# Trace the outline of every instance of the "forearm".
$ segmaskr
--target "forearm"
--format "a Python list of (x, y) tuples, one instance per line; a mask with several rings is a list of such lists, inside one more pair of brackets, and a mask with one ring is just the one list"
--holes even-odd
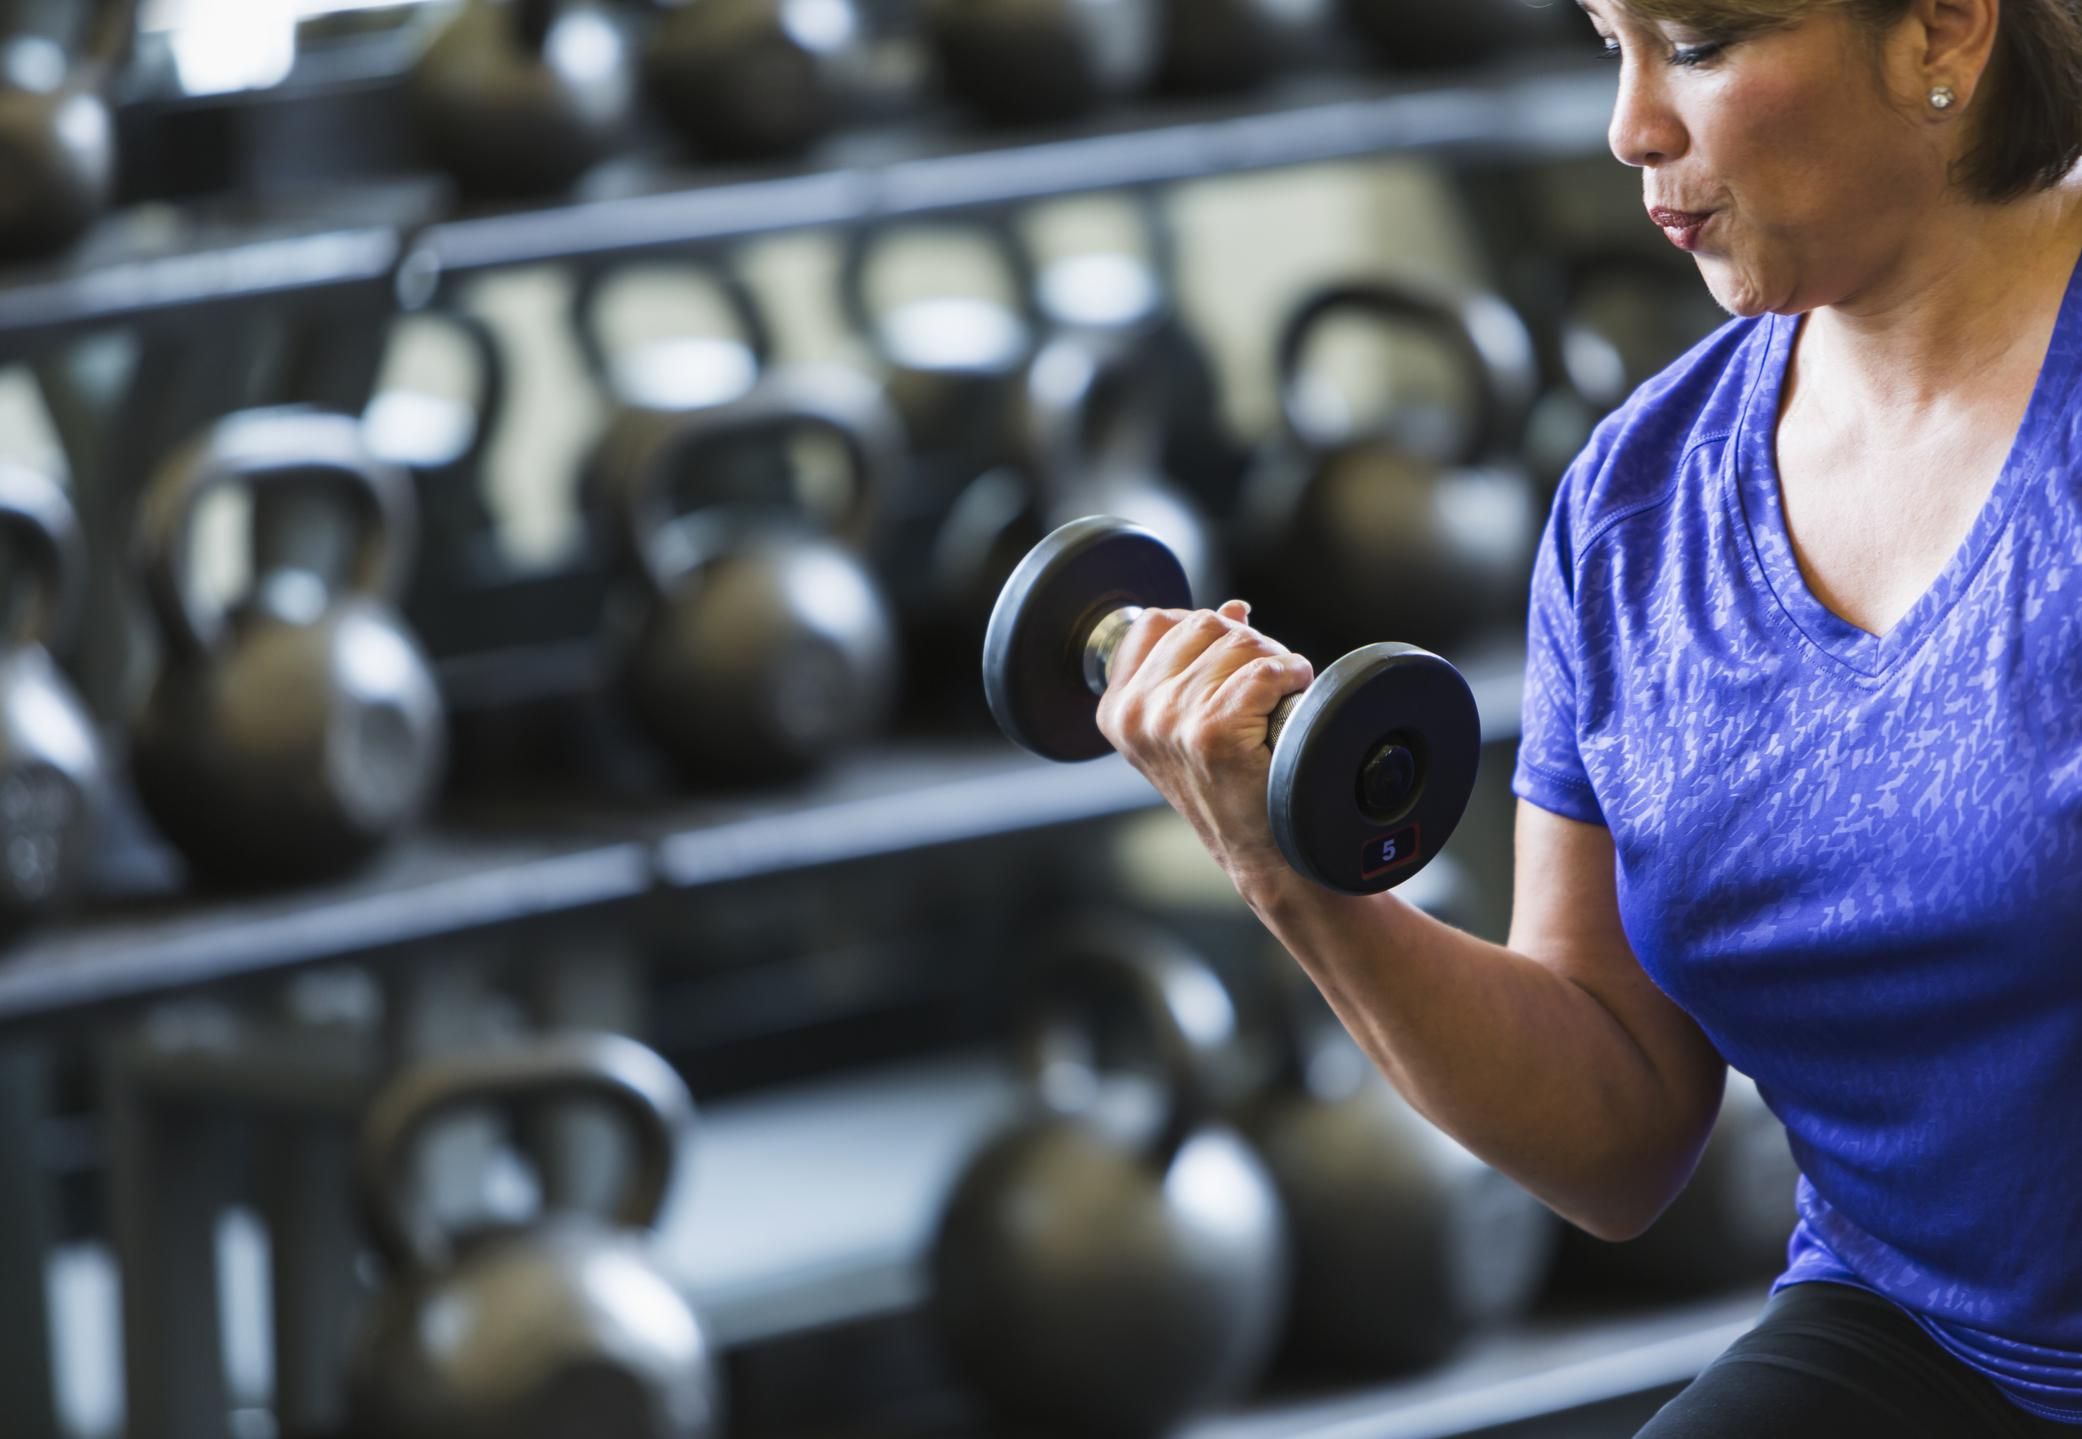
[(1359, 898), (1332, 894), (1287, 870), (1237, 882), (1239, 890), (1265, 925), (1312, 977), (1354, 1038), (1402, 1095), (1436, 1125), (1575, 1224), (1603, 1237), (1625, 1237), (1645, 1226), (1683, 1183), (1704, 1140), (1671, 1097), (1647, 1054), (1596, 995), (1535, 959), (1454, 929), (1390, 894)]

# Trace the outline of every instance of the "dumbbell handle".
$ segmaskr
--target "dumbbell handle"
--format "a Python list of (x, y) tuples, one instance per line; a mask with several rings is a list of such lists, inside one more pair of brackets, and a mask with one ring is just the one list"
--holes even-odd
[[(1083, 669), (1087, 684), (1095, 695), (1103, 695), (1108, 687), (1111, 662), (1134, 623), (1145, 613), (1144, 607), (1128, 605), (1110, 611), (1101, 617), (1087, 636), (1084, 650)], [(1274, 748), (1305, 691), (1285, 696), (1269, 717), (1266, 741), (1267, 748)]]

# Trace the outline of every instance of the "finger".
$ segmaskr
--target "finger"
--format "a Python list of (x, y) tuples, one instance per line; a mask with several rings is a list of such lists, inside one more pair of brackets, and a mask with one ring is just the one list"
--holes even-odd
[(1117, 690), (1131, 682), (1153, 649), (1168, 632), (1192, 612), (1181, 609), (1147, 609), (1139, 616), (1116, 650), (1107, 670), (1109, 689)]
[(1203, 703), (1239, 669), (1259, 658), (1287, 655), (1285, 647), (1239, 622), (1233, 622), (1233, 627), (1179, 673), (1172, 684), (1179, 703), (1190, 705)]
[(1247, 624), (1251, 611), (1251, 606), (1248, 601), (1233, 599), (1220, 606), (1218, 612), (1226, 618)]
[(1242, 627), (1212, 611), (1201, 610), (1189, 613), (1169, 629), (1151, 648), (1138, 668), (1134, 682), (1137, 688), (1147, 692), (1175, 681), (1206, 653)]
[(1208, 696), (1209, 712), (1218, 715), (1270, 715), (1286, 697), (1306, 689), (1314, 679), (1313, 666), (1302, 655), (1285, 654), (1258, 657), (1232, 671), (1221, 685)]

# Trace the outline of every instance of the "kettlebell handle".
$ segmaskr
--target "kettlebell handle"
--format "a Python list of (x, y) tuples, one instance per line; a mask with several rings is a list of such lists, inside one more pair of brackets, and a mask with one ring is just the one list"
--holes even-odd
[(885, 351), (878, 309), (871, 295), (871, 271), (878, 255), (892, 235), (906, 229), (972, 233), (982, 238), (990, 255), (1001, 266), (1016, 309), (1033, 334), (1041, 333), (1046, 323), (1040, 312), (1038, 267), (1034, 255), (1007, 218), (988, 214), (972, 214), (963, 216), (943, 215), (864, 224), (851, 228), (843, 237), (839, 277), (839, 295), (844, 316), (850, 328), (886, 362), (891, 358)]
[(299, 405), (241, 411), (219, 420), (166, 458), (139, 502), (139, 541), (148, 594), (168, 643), (192, 657), (206, 656), (220, 644), (227, 620), (222, 609), (198, 594), (193, 571), (192, 531), (199, 504), (207, 494), (225, 486), (278, 486), (344, 481), (364, 520), (349, 577), (350, 590), (394, 601), (405, 582), (417, 537), (411, 482), (401, 470), (378, 459), (368, 450), (360, 422), (351, 416)]
[(1161, 468), (1166, 414), (1160, 376), (1136, 346), (1093, 339), (1062, 338), (1045, 345), (1027, 369), (1023, 412), (1024, 444), (1033, 483), (1045, 506), (1061, 506), (1083, 476), (1132, 470), (1149, 476)]
[(1329, 442), (1308, 419), (1301, 386), (1303, 359), (1320, 326), (1332, 317), (1355, 312), (1370, 315), (1385, 324), (1413, 327), (1445, 342), (1476, 387), (1476, 411), (1466, 428), (1459, 452), (1443, 458), (1451, 463), (1476, 464), (1509, 448), (1539, 387), (1537, 348), (1520, 314), (1503, 299), (1478, 289), (1462, 293), (1429, 292), (1404, 283), (1365, 281), (1331, 285), (1311, 295), (1289, 318), (1278, 341), (1276, 374), (1283, 420), (1290, 437), (1306, 449), (1325, 448)]
[(362, 1122), (356, 1161), (356, 1186), (364, 1220), (384, 1260), (398, 1270), (438, 1271), (453, 1263), (453, 1239), (411, 1192), (409, 1163), (418, 1141), (438, 1118), (473, 1108), (532, 1110), (557, 1101), (596, 1100), (620, 1121), (634, 1142), (633, 1168), (612, 1217), (617, 1226), (634, 1229), (655, 1228), (669, 1192), (683, 1139), (691, 1138), (696, 1120), (695, 1106), (680, 1076), (656, 1052), (630, 1038), (604, 1033), (569, 1033), (516, 1047), (426, 1060), (394, 1076), (370, 1102)]
[(680, 254), (638, 256), (618, 263), (585, 266), (577, 275), (569, 304), (570, 326), (586, 369), (600, 387), (615, 399), (614, 368), (603, 315), (604, 300), (620, 276), (633, 269), (667, 267), (692, 271), (714, 284), (740, 338), (762, 373), (770, 367), (775, 350), (772, 327), (752, 288), (735, 268), (724, 261)]
[(48, 650), (63, 650), (76, 625), (84, 591), (86, 556), (73, 507), (62, 489), (46, 475), (19, 464), (0, 460), (0, 529), (10, 530), (26, 542), (25, 549), (37, 580), (34, 600), (17, 616), (4, 641), (11, 650), (38, 644)]
[(1206, 1122), (1216, 1107), (1210, 1073), (1215, 1057), (1236, 1038), (1237, 1016), (1230, 994), (1206, 962), (1170, 935), (1138, 923), (1110, 917), (1079, 923), (1055, 938), (1019, 1025), (1018, 1054), (1022, 1071), (1047, 1100), (1050, 1077), (1069, 1067), (1096, 1071), (1088, 1043), (1098, 1012), (1110, 1001), (1125, 1000), (1134, 1025), (1155, 1044), (1164, 1094), (1164, 1112), (1148, 1146), (1151, 1155), (1169, 1158)]
[(481, 316), (455, 306), (444, 306), (420, 312), (424, 318), (446, 325), (462, 338), (475, 363), (475, 395), (471, 405), (476, 417), (466, 449), (449, 468), (464, 475), (479, 475), (491, 442), (503, 421), (511, 391), (510, 370), (505, 353), (491, 325)]
[(837, 539), (858, 551), (873, 534), (882, 501), (900, 479), (908, 455), (902, 424), (871, 380), (841, 367), (791, 366), (767, 374), (744, 397), (727, 404), (677, 414), (629, 477), (615, 505), (627, 549), (658, 596), (669, 596), (688, 572), (713, 552), (735, 506), (719, 505), (682, 515), (673, 510), (671, 481), (699, 451), (729, 438), (813, 430), (834, 436), (844, 448), (853, 484), (852, 504), (831, 530)]

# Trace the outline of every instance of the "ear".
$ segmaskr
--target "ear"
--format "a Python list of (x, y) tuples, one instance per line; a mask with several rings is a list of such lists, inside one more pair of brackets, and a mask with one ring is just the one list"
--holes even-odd
[(1972, 100), (1987, 70), (1998, 32), (2002, 0), (1915, 0), (1906, 22), (1911, 36), (1908, 58), (1918, 69), (1923, 91), (1946, 84), (1955, 91), (1960, 109)]

